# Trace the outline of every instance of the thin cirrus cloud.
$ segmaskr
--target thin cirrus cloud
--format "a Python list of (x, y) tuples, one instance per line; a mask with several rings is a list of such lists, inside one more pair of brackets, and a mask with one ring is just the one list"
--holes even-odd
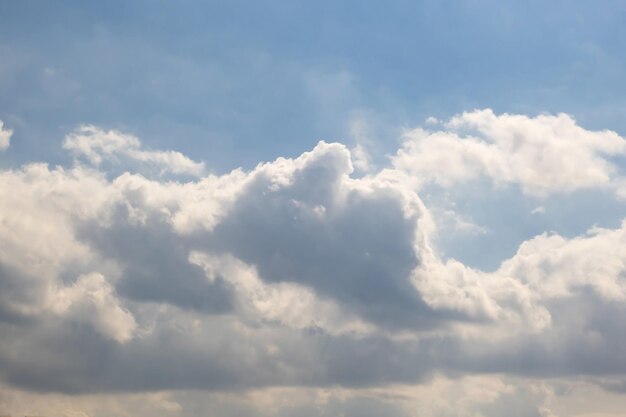
[[(371, 415), (410, 415), (408, 402), (388, 400), (392, 386), (413, 400), (451, 391), (462, 392), (465, 399), (451, 405), (432, 404), (425, 415), (458, 415), (460, 409), (495, 415), (515, 404), (528, 415), (548, 415), (556, 385), (540, 381), (582, 377), (589, 386), (620, 386), (626, 367), (620, 348), (626, 341), (624, 323), (614, 318), (624, 316), (626, 227), (592, 229), (577, 238), (547, 232), (521, 243), (517, 252), (493, 271), (483, 271), (441, 256), (431, 239), (437, 232), (437, 216), (419, 196), (430, 182), (446, 190), (484, 177), (499, 186), (517, 185), (525, 198), (537, 199), (574, 190), (617, 188), (622, 180), (612, 158), (624, 153), (624, 138), (610, 131), (587, 131), (566, 115), (529, 117), (482, 110), (460, 114), (431, 131), (420, 128), (407, 133), (401, 148), (384, 169), (361, 176), (353, 175), (353, 156), (343, 144), (322, 142), (296, 158), (279, 158), (246, 171), (239, 169), (223, 175), (203, 175), (204, 166), (176, 152), (146, 151), (135, 136), (86, 126), (65, 137), (64, 148), (77, 158), (71, 167), (52, 167), (40, 162), (0, 172), (0, 332), (0, 376), (19, 404), (33, 391), (96, 396), (112, 392), (132, 409), (143, 395), (161, 395), (153, 402), (180, 413), (185, 389), (208, 389), (215, 407), (244, 407), (248, 415)], [(312, 401), (315, 390), (340, 386), (346, 393)], [(279, 386), (294, 390), (292, 402), (280, 403)], [(185, 181), (164, 180), (162, 173), (198, 175)], [(234, 404), (232, 397), (247, 391), (246, 400)], [(264, 414), (262, 396), (274, 413)], [(158, 167), (147, 171), (142, 163)]]

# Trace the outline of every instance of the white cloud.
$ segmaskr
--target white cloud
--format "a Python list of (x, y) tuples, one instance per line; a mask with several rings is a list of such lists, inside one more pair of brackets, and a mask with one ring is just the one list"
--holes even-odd
[(394, 166), (416, 177), (416, 181), (423, 183), (434, 183), (444, 187), (484, 178), (488, 179), (497, 185), (518, 184), (526, 194), (538, 197), (590, 188), (608, 188), (618, 177), (618, 169), (608, 157), (626, 154), (626, 140), (613, 131), (591, 131), (578, 126), (573, 118), (565, 114), (532, 117), (507, 114), (497, 115), (489, 109), (459, 114), (443, 124), (443, 130), (430, 131), (419, 128), (406, 133), (406, 140), (402, 148), (393, 159)]
[(455, 211), (450, 209), (445, 209), (443, 210), (434, 210), (433, 215), (437, 223), (437, 227), (440, 233), (447, 233), (470, 234), (479, 235), (488, 233), (488, 229), (486, 227), (476, 224), (470, 219), (469, 219)]
[(621, 301), (626, 300), (626, 282), (624, 278), (626, 267), (623, 261), (626, 257), (626, 222), (619, 229), (592, 229), (587, 235), (570, 239), (554, 234), (543, 234), (523, 243), (514, 257), (504, 262), (497, 273), (504, 276), (514, 276), (519, 281), (527, 285), (541, 298), (568, 298), (587, 290), (592, 290), (599, 296), (606, 300)]
[(0, 151), (6, 150), (10, 145), (10, 139), (12, 135), (13, 131), (10, 129), (6, 129), (5, 130), (4, 125), (2, 120), (0, 120)]
[(134, 136), (126, 134), (113, 130), (105, 131), (91, 125), (86, 125), (79, 128), (65, 138), (63, 147), (72, 152), (75, 157), (84, 157), (92, 164), (99, 165), (105, 160), (110, 160), (114, 162), (134, 161), (156, 167), (161, 173), (186, 174), (196, 176), (202, 175), (205, 169), (203, 163), (194, 161), (179, 152), (173, 151), (151, 151), (142, 149), (140, 140)]
[(0, 234), (3, 244), (0, 254), (0, 265), (5, 271), (2, 278), (5, 287), (0, 302), (5, 313), (34, 317), (52, 313), (81, 322), (91, 323), (104, 335), (120, 342), (128, 341), (135, 325), (132, 315), (122, 309), (115, 298), (113, 289), (100, 273), (92, 273), (79, 276), (77, 282), (66, 287), (60, 277), (72, 270), (96, 267), (114, 273), (118, 272), (115, 265), (100, 258), (94, 250), (80, 240), (76, 232), (76, 225), (82, 221), (95, 218), (105, 222), (111, 201), (115, 198), (115, 191), (107, 188), (100, 174), (78, 168), (69, 171), (59, 168), (53, 171), (43, 164), (32, 164), (19, 171), (6, 171), (0, 174)]

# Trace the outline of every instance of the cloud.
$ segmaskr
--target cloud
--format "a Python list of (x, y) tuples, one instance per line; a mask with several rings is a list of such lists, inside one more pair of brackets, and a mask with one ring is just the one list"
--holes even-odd
[(91, 125), (80, 126), (75, 132), (68, 135), (65, 139), (63, 147), (71, 152), (77, 158), (85, 158), (88, 162), (97, 166), (106, 160), (118, 163), (126, 161), (125, 160), (146, 165), (157, 169), (161, 173), (185, 174), (199, 176), (204, 172), (204, 163), (196, 162), (176, 151), (151, 151), (142, 149), (140, 140), (134, 136), (126, 134), (113, 130), (105, 131)]
[(121, 343), (129, 341), (133, 336), (136, 326), (134, 318), (128, 311), (121, 307), (112, 287), (100, 273), (93, 273), (80, 276), (75, 284), (60, 289), (54, 296), (51, 310), (65, 317), (71, 321), (85, 322), (93, 325), (97, 331)]
[(582, 189), (611, 187), (618, 177), (618, 168), (610, 158), (614, 156), (623, 156), (626, 152), (626, 140), (613, 131), (591, 131), (578, 126), (573, 118), (565, 114), (532, 116), (505, 114), (497, 115), (490, 109), (462, 113), (441, 124), (442, 129), (433, 131), (417, 128), (406, 133), (406, 139), (402, 147), (392, 159), (395, 168), (405, 171), (423, 184), (433, 183), (445, 187), (485, 178), (497, 185), (515, 184), (520, 186), (524, 193), (531, 196), (542, 197), (552, 194), (567, 193)]
[(622, 223), (619, 229), (591, 229), (587, 235), (570, 239), (554, 234), (543, 234), (523, 243), (514, 257), (504, 262), (498, 272), (503, 275), (514, 276), (543, 298), (570, 298), (590, 290), (607, 301), (620, 301), (626, 299), (626, 283), (623, 278), (626, 268), (622, 260), (626, 254), (626, 223)]
[(0, 119), (0, 151), (6, 150), (10, 145), (10, 139), (12, 135), (13, 131), (10, 129), (4, 129), (4, 125), (2, 121)]
[[(418, 379), (428, 374), (427, 361), (407, 367), (401, 362), (382, 362), (364, 373), (362, 365), (394, 352), (390, 358), (421, 356), (413, 343), (398, 347), (383, 334), (435, 328), (453, 320), (475, 320), (471, 303), (484, 300), (468, 298), (463, 307), (425, 303), (411, 271), (431, 258), (427, 235), (430, 224), (428, 213), (417, 194), (388, 179), (376, 177), (352, 179), (350, 155), (343, 145), (321, 143), (313, 150), (295, 159), (279, 159), (246, 173), (239, 171), (186, 183), (166, 182), (128, 173), (109, 180), (102, 172), (78, 165), (70, 169), (34, 164), (1, 173), (0, 181), (4, 182), (2, 239), (5, 243), (0, 259), (3, 270), (3, 309), (9, 312), (4, 329), (9, 337), (0, 349), (8, 381), (18, 385), (65, 391), (128, 389), (135, 390), (175, 387), (219, 388), (294, 383), (323, 384), (369, 384), (382, 378)], [(98, 353), (98, 363), (111, 368), (106, 378), (99, 374), (87, 351), (69, 367), (71, 345), (80, 339)], [(44, 359), (52, 352), (66, 359), (54, 362), (54, 373)], [(27, 365), (10, 354), (17, 351), (36, 360)], [(9, 324), (26, 320), (27, 334)], [(38, 338), (46, 339), (47, 354), (39, 348)], [(168, 378), (149, 376), (155, 372)]]
[[(261, 416), (257, 402), (230, 402), (224, 396), (290, 387), (299, 393), (335, 388), (346, 391), (319, 400), (275, 406), (276, 415), (364, 415), (368, 412), (402, 416), (416, 414), (409, 403), (389, 399), (394, 387), (407, 395), (411, 389), (421, 393), (410, 401), (441, 395), (458, 399), (453, 405), (439, 404), (417, 409), (423, 415), (499, 415), (512, 406), (529, 416), (550, 415), (543, 390), (533, 391), (506, 378), (567, 378), (575, 374), (595, 381), (626, 374), (620, 348), (624, 343), (625, 285), (626, 223), (616, 228), (594, 228), (577, 237), (544, 232), (521, 243), (517, 252), (491, 272), (472, 268), (455, 259), (443, 259), (430, 240), (437, 233), (481, 233), (459, 207), (442, 215), (422, 202), (417, 185), (435, 181), (466, 181), (463, 172), (473, 178), (470, 164), (450, 173), (399, 163), (404, 157), (426, 158), (409, 142), (387, 168), (360, 177), (353, 174), (352, 153), (342, 144), (322, 142), (301, 156), (262, 163), (252, 169), (176, 182), (142, 174), (145, 167), (128, 165), (128, 172), (113, 175), (105, 161), (144, 152), (135, 137), (90, 127), (67, 137), (66, 149), (93, 163), (57, 168), (38, 162), (0, 172), (0, 361), (0, 379), (12, 389), (77, 394), (207, 390), (226, 412)], [(507, 123), (548, 124), (550, 130), (581, 133), (570, 145), (594, 161), (600, 151), (622, 141), (612, 134), (585, 132), (566, 117), (531, 118), (506, 116)], [(513, 176), (527, 193), (555, 191), (563, 180), (556, 171), (539, 186), (531, 177)], [(486, 113), (478, 118), (488, 120), (490, 136), (503, 136), (500, 117)], [(164, 414), (182, 412), (185, 401), (166, 395)], [(494, 143), (478, 143), (478, 149), (496, 149), (511, 160), (527, 158), (497, 147)], [(426, 137), (426, 143), (439, 136), (456, 145), (469, 139), (440, 132)], [(458, 118), (479, 126), (470, 114)], [(453, 118), (447, 125), (460, 129), (461, 122)], [(512, 135), (525, 143), (529, 137)]]
[(427, 325), (433, 315), (424, 305), (409, 278), (411, 270), (420, 263), (421, 251), (427, 250), (419, 240), (424, 236), (418, 225), (424, 213), (422, 203), (415, 195), (408, 197), (393, 186), (373, 178), (358, 180), (348, 178), (352, 168), (349, 153), (343, 145), (322, 143), (312, 151), (294, 160), (284, 160), (258, 167), (251, 175), (245, 189), (204, 243), (210, 251), (230, 253), (244, 262), (255, 265), (262, 280), (270, 282), (292, 282), (311, 287), (320, 296), (332, 299), (374, 323), (405, 327)]

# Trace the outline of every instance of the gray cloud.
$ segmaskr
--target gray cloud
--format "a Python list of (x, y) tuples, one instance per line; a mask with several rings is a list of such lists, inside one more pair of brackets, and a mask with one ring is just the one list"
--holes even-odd
[(227, 283), (218, 277), (213, 283), (207, 280), (203, 270), (199, 266), (191, 264), (188, 260), (190, 245), (172, 231), (170, 225), (156, 215), (145, 220), (145, 224), (138, 225), (130, 222), (128, 208), (124, 206), (118, 206), (110, 219), (111, 223), (109, 227), (103, 228), (95, 222), (79, 225), (77, 235), (104, 256), (115, 261), (122, 268), (122, 273), (116, 285), (119, 294), (131, 300), (161, 302), (211, 313), (231, 311), (232, 295)]
[(311, 287), (322, 296), (331, 298), (371, 321), (393, 327), (427, 327), (433, 315), (409, 280), (410, 273), (420, 262), (415, 246), (418, 213), (411, 215), (404, 214), (402, 197), (392, 187), (374, 186), (364, 190), (349, 186), (347, 179), (351, 171), (349, 156), (344, 148), (337, 145), (324, 145), (302, 166), (293, 171), (287, 185), (274, 185), (271, 173), (259, 172), (248, 184), (240, 197), (208, 238), (207, 247), (211, 250), (228, 252), (240, 259), (257, 267), (261, 278), (271, 282), (292, 281)]

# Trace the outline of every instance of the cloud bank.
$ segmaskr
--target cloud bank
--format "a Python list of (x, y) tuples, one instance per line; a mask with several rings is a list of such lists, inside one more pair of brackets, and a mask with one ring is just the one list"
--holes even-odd
[[(616, 159), (626, 151), (626, 141), (613, 131), (587, 131), (566, 115), (529, 117), (482, 110), (458, 115), (446, 122), (430, 121), (438, 130), (415, 129), (406, 134), (403, 145), (385, 169), (363, 176), (353, 175), (353, 156), (343, 144), (323, 142), (296, 158), (279, 158), (248, 171), (238, 169), (223, 175), (205, 175), (205, 166), (177, 152), (145, 150), (137, 137), (86, 125), (67, 135), (63, 145), (76, 159), (69, 168), (38, 163), (0, 171), (0, 377), (6, 389), (0, 405), (12, 412), (27, 412), (38, 392), (48, 393), (60, 416), (68, 397), (85, 415), (104, 415), (113, 404), (103, 405), (101, 395), (110, 395), (125, 412), (189, 415), (201, 404), (227, 415), (427, 415), (498, 415), (514, 406), (525, 416), (563, 414), (573, 398), (554, 401), (574, 379), (583, 381), (593, 397), (613, 396), (626, 375), (624, 314), (626, 294), (626, 222), (616, 228), (594, 228), (574, 238), (547, 232), (520, 243), (518, 252), (492, 271), (482, 271), (441, 255), (433, 243), (438, 221), (419, 195), (429, 187), (451, 193), (456, 186), (486, 179), (494, 189), (516, 186), (524, 198), (538, 200), (586, 189), (619, 190), (623, 179)], [(435, 396), (455, 401), (424, 405), (424, 399)], [(151, 398), (153, 409), (141, 409), (141, 398)], [(163, 173), (198, 177), (174, 181)], [(207, 390), (210, 396), (200, 399), (194, 390)]]

